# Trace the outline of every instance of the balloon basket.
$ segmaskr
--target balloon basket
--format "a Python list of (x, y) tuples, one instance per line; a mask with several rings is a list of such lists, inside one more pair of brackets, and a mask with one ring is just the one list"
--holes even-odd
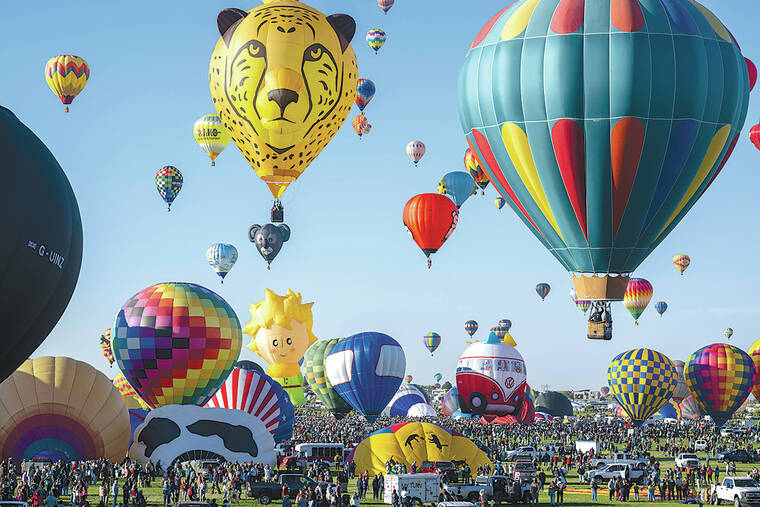
[(284, 222), (284, 210), (281, 203), (278, 198), (274, 203), (271, 209), (271, 223), (280, 223)]
[(210, 165), (213, 167), (214, 165), (215, 167), (215, 161), (212, 161)]
[(626, 291), (630, 277), (626, 275), (610, 276), (612, 275), (592, 276), (586, 276), (582, 275), (573, 276), (573, 282), (577, 295), (579, 299), (588, 299), (594, 301), (622, 301)]
[(66, 113), (70, 112), (69, 111), (69, 107), (67, 106), (65, 106), (64, 111)]
[(611, 323), (599, 322), (593, 322), (589, 321), (588, 324), (587, 338), (593, 340), (603, 340), (608, 341), (612, 339), (612, 327)]

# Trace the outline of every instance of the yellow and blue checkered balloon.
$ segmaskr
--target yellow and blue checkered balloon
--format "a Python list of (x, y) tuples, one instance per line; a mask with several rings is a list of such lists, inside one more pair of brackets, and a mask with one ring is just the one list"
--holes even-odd
[(631, 419), (635, 425), (639, 425), (663, 407), (674, 393), (677, 383), (677, 375), (675, 367), (669, 358), (658, 352), (650, 349), (640, 348), (621, 353), (612, 360), (608, 368), (607, 378), (610, 389), (624, 410)]

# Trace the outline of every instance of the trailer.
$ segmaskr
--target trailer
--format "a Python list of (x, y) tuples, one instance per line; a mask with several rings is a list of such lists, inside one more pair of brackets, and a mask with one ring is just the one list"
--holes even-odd
[(387, 475), (384, 479), (384, 495), (383, 500), (387, 505), (392, 503), (392, 495), (394, 488), (401, 499), (402, 488), (406, 488), (408, 495), (412, 500), (413, 504), (425, 503), (423, 504), (438, 503), (440, 494), (440, 478), (437, 474), (425, 473), (420, 474)]

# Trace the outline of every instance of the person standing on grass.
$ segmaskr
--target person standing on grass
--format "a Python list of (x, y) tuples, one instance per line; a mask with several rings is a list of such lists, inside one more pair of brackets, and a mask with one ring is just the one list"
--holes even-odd
[(113, 499), (113, 507), (117, 507), (118, 493), (119, 490), (117, 478), (116, 480), (115, 478), (111, 488), (111, 492)]
[[(556, 487), (555, 483), (553, 481), (549, 483), (548, 488), (548, 493), (550, 501), (550, 505), (555, 505)], [(594, 495), (595, 497), (595, 491), (596, 490), (592, 489), (592, 500), (595, 500)]]
[(597, 495), (599, 484), (599, 482), (597, 478), (595, 478), (591, 480), (591, 485), (592, 501), (597, 501)]
[(616, 481), (614, 477), (610, 479), (608, 483), (609, 499), (611, 501), (615, 500)]

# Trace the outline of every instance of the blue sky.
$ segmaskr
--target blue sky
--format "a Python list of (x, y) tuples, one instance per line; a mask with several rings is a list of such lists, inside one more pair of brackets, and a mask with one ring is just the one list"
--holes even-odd
[[(756, 250), (760, 237), (756, 223), (760, 157), (746, 136), (760, 114), (755, 90), (745, 131), (727, 167), (690, 214), (636, 272), (655, 285), (654, 301), (665, 300), (671, 306), (662, 319), (649, 306), (637, 328), (621, 304), (616, 307), (614, 341), (599, 344), (585, 339), (585, 319), (569, 300), (570, 277), (507, 207), (497, 213), (493, 187), (464, 204), (456, 232), (435, 257), (432, 271), (402, 225), (401, 212), (406, 201), (415, 194), (434, 190), (443, 173), (460, 169), (466, 145), (457, 118), (456, 81), (466, 51), (479, 29), (508, 1), (399, 0), (386, 17), (373, 0), (311, 0), (310, 4), (328, 14), (344, 11), (357, 19), (357, 35), (353, 41), (361, 76), (372, 79), (379, 90), (366, 111), (373, 132), (359, 141), (348, 121), (313, 164), (285, 195), (286, 219), (294, 233), (269, 271), (246, 237), (250, 224), (267, 222), (272, 197), (232, 143), (212, 167), (192, 137), (192, 125), (200, 115), (214, 113), (207, 84), (208, 61), (217, 38), (216, 15), (223, 7), (253, 8), (259, 1), (232, 2), (142, 1), (124, 3), (69, 0), (59, 9), (16, 1), (0, 19), (5, 41), (0, 50), (5, 70), (0, 85), (1, 100), (48, 145), (65, 170), (77, 194), (84, 227), (85, 254), (78, 286), (64, 316), (36, 354), (68, 355), (87, 361), (113, 376), (101, 354), (97, 338), (111, 323), (120, 306), (136, 292), (159, 281), (193, 281), (215, 290), (234, 307), (243, 325), (249, 320), (248, 305), (263, 298), (265, 287), (282, 294), (290, 287), (314, 302), (315, 335), (327, 339), (375, 329), (394, 336), (407, 350), (408, 372), (424, 383), (438, 370), (452, 380), (457, 357), (465, 349), (464, 321), (474, 317), (481, 325), (480, 337), (502, 317), (513, 320), (512, 333), (528, 365), (528, 380), (534, 387), (575, 388), (603, 386), (609, 360), (620, 351), (639, 346), (652, 347), (675, 359), (684, 359), (699, 347), (723, 339), (722, 330), (729, 325), (736, 331), (732, 343), (746, 349), (760, 336)], [(68, 114), (43, 80), (46, 59), (63, 52), (84, 56), (92, 69), (91, 80)], [(755, 0), (704, 0), (739, 40), (745, 55), (760, 63), (760, 38), (755, 23), (760, 10)], [(180, 167), (186, 183), (169, 214), (152, 183), (157, 168), (169, 164)], [(205, 249), (214, 242), (235, 243), (241, 256), (223, 286), (205, 261)], [(365, 43), (364, 33), (382, 27), (390, 38), (377, 57)], [(412, 139), (423, 139), (429, 151), (416, 169), (403, 149)], [(422, 336), (436, 330), (444, 339), (434, 358), (422, 347)], [(670, 261), (675, 253), (691, 254), (692, 264), (682, 279)], [(551, 283), (552, 293), (542, 303), (533, 290), (539, 281)], [(262, 360), (244, 348), (241, 358)]]

